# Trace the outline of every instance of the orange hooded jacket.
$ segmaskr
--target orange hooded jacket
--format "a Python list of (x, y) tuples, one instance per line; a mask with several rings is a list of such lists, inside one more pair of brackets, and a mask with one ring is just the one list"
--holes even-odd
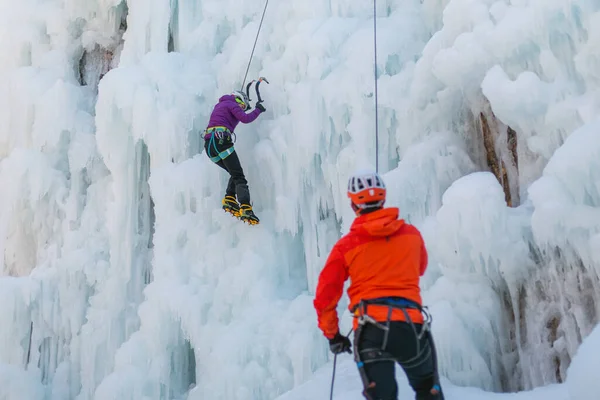
[[(341, 238), (334, 246), (319, 277), (315, 298), (313, 303), (317, 313), (319, 327), (327, 338), (332, 339), (339, 330), (336, 307), (342, 295), (344, 283), (349, 277), (352, 281), (347, 291), (350, 300), (350, 310), (363, 299), (372, 299), (384, 297), (401, 297), (422, 304), (419, 283), (420, 278), (426, 270), (428, 259), (424, 242), (418, 229), (398, 218), (399, 208), (385, 208), (356, 218), (351, 227), (350, 232)], [(383, 322), (387, 320), (388, 308), (384, 306), (369, 305), (367, 314), (377, 321)], [(408, 314), (414, 323), (423, 323), (423, 316), (418, 310), (408, 309)], [(390, 320), (405, 320), (404, 314), (399, 310), (394, 310)], [(354, 318), (354, 329), (357, 329), (357, 319)]]

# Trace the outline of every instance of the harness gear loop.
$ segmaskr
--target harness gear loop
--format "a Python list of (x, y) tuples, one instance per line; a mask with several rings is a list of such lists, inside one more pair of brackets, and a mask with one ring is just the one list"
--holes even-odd
[[(365, 370), (365, 364), (386, 361), (397, 362), (405, 368), (413, 368), (424, 362), (432, 355), (434, 367), (434, 383), (432, 390), (440, 391), (439, 379), (437, 371), (437, 358), (430, 330), (432, 318), (428, 311), (427, 307), (423, 307), (414, 301), (399, 297), (382, 298), (362, 300), (350, 310), (358, 320), (358, 326), (354, 338), (354, 355), (364, 387), (363, 395), (368, 400), (374, 400), (373, 393), (375, 385), (368, 377)], [(417, 347), (416, 355), (410, 359), (401, 361), (386, 351), (389, 335), (392, 313), (394, 309), (400, 310), (404, 315), (406, 321), (411, 327), (414, 333)], [(359, 351), (358, 346), (363, 329), (366, 324), (370, 324), (384, 331), (384, 336), (381, 348), (370, 348)], [(378, 322), (368, 315), (367, 310), (369, 305), (386, 306), (388, 310), (387, 318), (385, 323)], [(423, 323), (419, 333), (406, 309), (417, 309), (423, 314)], [(420, 341), (427, 334), (428, 340), (421, 349)]]

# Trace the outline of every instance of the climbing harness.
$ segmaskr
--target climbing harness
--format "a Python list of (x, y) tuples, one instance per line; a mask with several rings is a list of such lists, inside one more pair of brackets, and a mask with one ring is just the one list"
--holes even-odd
[(216, 137), (216, 138), (221, 140), (226, 138), (229, 136), (235, 136), (235, 134), (230, 131), (227, 127), (221, 126), (217, 126), (208, 128), (204, 131), (204, 135), (203, 135), (205, 140), (209, 140), (210, 138), (209, 134), (210, 135)]
[(226, 158), (230, 155), (235, 151), (234, 147), (232, 146), (227, 149), (223, 151), (219, 152), (216, 145), (218, 140), (219, 145), (225, 144), (225, 140), (233, 141), (231, 142), (235, 143), (235, 133), (231, 132), (228, 128), (221, 126), (211, 127), (206, 129), (203, 136), (204, 136), (205, 140), (209, 140), (208, 150), (212, 150), (211, 145), (217, 155), (213, 156), (206, 154), (209, 156), (210, 160), (216, 163)]
[[(439, 381), (436, 353), (430, 327), (431, 327), (432, 318), (427, 309), (415, 302), (401, 297), (389, 297), (376, 299), (362, 300), (351, 310), (358, 319), (358, 327), (355, 332), (354, 341), (354, 356), (364, 387), (363, 395), (368, 400), (375, 400), (372, 393), (375, 387), (375, 383), (371, 381), (366, 374), (365, 364), (386, 361), (397, 362), (405, 368), (413, 368), (421, 364), (430, 356), (432, 357), (434, 372), (434, 383), (431, 394), (436, 394), (441, 391)], [(385, 351), (387, 345), (392, 313), (394, 309), (399, 310), (404, 314), (406, 321), (410, 325), (414, 332), (417, 345), (417, 355), (407, 360), (398, 360), (391, 354)], [(363, 328), (368, 323), (384, 331), (384, 338), (381, 348), (367, 348), (359, 351), (358, 347)], [(367, 314), (368, 305), (384, 306), (388, 307), (388, 314), (386, 324), (378, 322)], [(415, 309), (421, 312), (424, 317), (421, 332), (418, 332), (406, 309)], [(420, 341), (427, 334), (427, 343), (421, 348)]]
[(373, 0), (373, 15), (374, 25), (373, 23), (374, 31), (374, 81), (375, 117), (375, 160), (376, 172), (379, 172), (379, 147), (378, 124), (378, 81), (377, 58), (377, 19), (376, 0)]
[(263, 12), (259, 26), (256, 36), (255, 40), (250, 57), (245, 74), (244, 79), (241, 86), (242, 90), (243, 90), (247, 77), (248, 73), (253, 57), (255, 49), (260, 32), (264, 19), (268, 4), (269, 0), (266, 0)]
[[(203, 134), (204, 140), (209, 140), (209, 144), (208, 149), (212, 151), (214, 148), (215, 156), (208, 155), (213, 162), (218, 162), (225, 159), (235, 151), (233, 146), (221, 152), (218, 151), (216, 144), (223, 145), (227, 139), (233, 143), (235, 143), (236, 136), (235, 133), (230, 131), (227, 127), (221, 126), (214, 126), (206, 129)], [(257, 80), (253, 80), (246, 85), (246, 94), (248, 103), (247, 105), (247, 109), (251, 109), (249, 102), (251, 101), (250, 94), (250, 89), (253, 83), (256, 82), (255, 89), (256, 95), (258, 99), (257, 104), (262, 102), (263, 100), (260, 93), (260, 84), (263, 82), (270, 83), (265, 77), (261, 77)]]

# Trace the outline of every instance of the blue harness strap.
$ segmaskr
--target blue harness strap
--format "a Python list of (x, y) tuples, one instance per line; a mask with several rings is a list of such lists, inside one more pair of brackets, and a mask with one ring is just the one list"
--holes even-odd
[(210, 154), (207, 154), (212, 162), (216, 163), (220, 161), (225, 159), (235, 151), (233, 146), (221, 152), (218, 151), (215, 141), (215, 136), (221, 140), (226, 135), (232, 135), (228, 128), (221, 127), (207, 128), (205, 133), (210, 134), (209, 144), (208, 149), (211, 149), (211, 145), (217, 155), (212, 157)]

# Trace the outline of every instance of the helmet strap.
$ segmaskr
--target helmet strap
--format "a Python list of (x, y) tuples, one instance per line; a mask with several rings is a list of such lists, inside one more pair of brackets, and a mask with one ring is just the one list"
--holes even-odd
[(241, 100), (237, 98), (236, 99), (236, 103), (241, 106), (244, 110), (246, 110), (248, 106), (248, 104)]

